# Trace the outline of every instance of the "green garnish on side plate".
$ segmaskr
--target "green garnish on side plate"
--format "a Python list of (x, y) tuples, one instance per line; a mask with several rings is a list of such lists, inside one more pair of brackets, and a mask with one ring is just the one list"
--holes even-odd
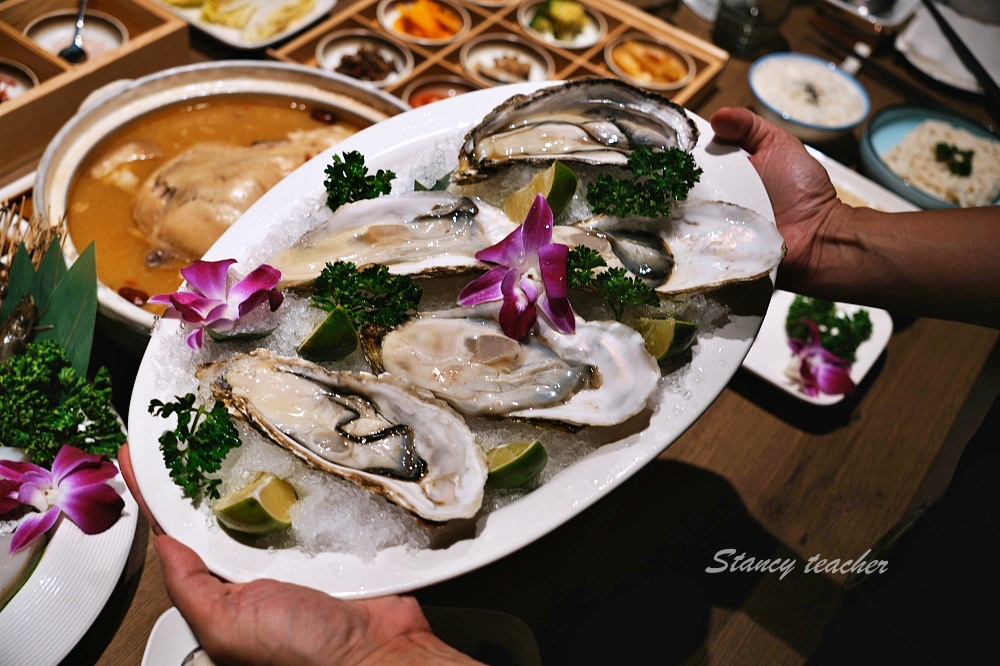
[(808, 340), (810, 336), (807, 321), (815, 322), (819, 331), (822, 348), (852, 364), (856, 359), (856, 351), (860, 345), (872, 336), (872, 324), (868, 312), (862, 309), (852, 316), (838, 312), (835, 302), (796, 295), (791, 304), (786, 319), (786, 331), (790, 339)]

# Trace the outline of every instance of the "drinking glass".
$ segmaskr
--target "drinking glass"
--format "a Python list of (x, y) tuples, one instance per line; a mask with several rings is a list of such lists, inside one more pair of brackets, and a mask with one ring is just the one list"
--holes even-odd
[(749, 58), (780, 48), (782, 41), (779, 28), (787, 13), (791, 3), (787, 0), (721, 0), (712, 35), (713, 41), (736, 57)]

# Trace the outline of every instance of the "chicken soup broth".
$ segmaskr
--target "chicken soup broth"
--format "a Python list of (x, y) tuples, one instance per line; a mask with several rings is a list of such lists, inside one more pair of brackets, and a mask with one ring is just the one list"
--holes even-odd
[(314, 155), (368, 125), (368, 121), (278, 97), (229, 95), (161, 108), (139, 117), (107, 137), (92, 150), (71, 187), (67, 208), (68, 230), (76, 247), (82, 249), (95, 242), (98, 279), (125, 298), (158, 314), (164, 307), (144, 304), (150, 295), (175, 291), (182, 280), (179, 270), (201, 256), (231, 223), (271, 186)]

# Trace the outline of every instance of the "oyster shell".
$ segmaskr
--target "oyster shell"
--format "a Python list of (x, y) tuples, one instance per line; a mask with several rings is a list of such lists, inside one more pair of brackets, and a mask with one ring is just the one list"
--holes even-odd
[(662, 294), (698, 293), (731, 284), (759, 279), (777, 268), (786, 251), (783, 238), (772, 221), (752, 210), (732, 203), (694, 200), (676, 203), (670, 218), (619, 218), (600, 216), (569, 225), (555, 227), (553, 240), (570, 246), (585, 245), (600, 253), (611, 266), (622, 266), (644, 280)]
[(444, 191), (420, 191), (359, 201), (342, 206), (325, 221), (308, 232), (295, 244), (271, 257), (268, 263), (282, 272), (281, 286), (294, 287), (311, 283), (328, 262), (340, 260), (354, 262), (359, 268), (373, 264), (384, 264), (394, 274), (444, 275), (483, 266), (475, 257), (476, 252), (501, 240), (517, 226), (502, 211), (479, 200)]
[(681, 107), (664, 97), (611, 78), (591, 78), (574, 80), (527, 95), (516, 95), (494, 109), (475, 127), (467, 133), (459, 153), (458, 166), (451, 178), (457, 183), (479, 180), (513, 163), (551, 162), (556, 159), (594, 164), (625, 164), (629, 153), (637, 146), (646, 145), (660, 149), (676, 147), (688, 152), (694, 149), (699, 135), (697, 126)]
[(487, 472), (485, 455), (462, 418), (445, 404), (391, 377), (355, 372), (331, 371), (297, 357), (283, 357), (262, 348), (201, 367), (198, 377), (209, 382), (213, 395), (227, 406), (231, 413), (249, 423), (268, 438), (315, 467), (379, 493), (427, 521), (438, 522), (473, 516), (480, 509)]
[(385, 371), (441, 398), (463, 414), (500, 416), (554, 421), (575, 425), (615, 425), (644, 410), (661, 374), (655, 361), (646, 351), (641, 336), (626, 325), (609, 321), (586, 322), (578, 318), (575, 334), (563, 334), (543, 325), (521, 342), (506, 336), (488, 308), (459, 308), (419, 316), (385, 335), (378, 350), (378, 359)]

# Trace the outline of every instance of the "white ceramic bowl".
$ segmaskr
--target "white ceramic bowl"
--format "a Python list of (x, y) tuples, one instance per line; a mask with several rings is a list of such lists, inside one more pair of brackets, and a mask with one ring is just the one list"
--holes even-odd
[[(233, 60), (195, 64), (168, 69), (137, 79), (114, 83), (90, 96), (48, 145), (39, 163), (34, 186), (34, 207), (56, 221), (66, 214), (68, 197), (76, 172), (84, 163), (90, 150), (105, 137), (145, 113), (183, 101), (235, 94), (270, 94), (313, 103), (374, 123), (407, 110), (408, 106), (397, 98), (348, 77), (297, 64)], [(105, 285), (99, 284), (99, 326), (112, 338), (136, 355), (142, 354), (155, 320), (153, 313), (133, 304)], [(68, 237), (65, 247), (66, 261), (73, 262), (78, 255), (78, 249)]]
[(761, 116), (786, 129), (804, 142), (817, 143), (828, 142), (849, 133), (866, 119), (870, 110), (870, 99), (865, 89), (855, 78), (827, 60), (806, 54), (790, 52), (778, 52), (758, 58), (751, 66), (748, 75), (749, 85), (754, 97), (754, 108)]

